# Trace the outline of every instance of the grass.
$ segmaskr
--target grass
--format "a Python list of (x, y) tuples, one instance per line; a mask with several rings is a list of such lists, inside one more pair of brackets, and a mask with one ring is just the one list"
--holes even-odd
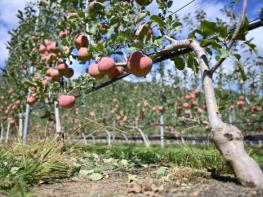
[(5, 195), (10, 195), (11, 197), (13, 193), (20, 193), (22, 197), (27, 187), (35, 184), (51, 182), (57, 179), (65, 178), (73, 175), (76, 170), (71, 163), (69, 158), (65, 155), (61, 154), (57, 143), (53, 141), (50, 142), (32, 143), (29, 145), (24, 145), (20, 143), (9, 145), (1, 146), (0, 151), (0, 190), (6, 190)]
[[(214, 172), (221, 175), (232, 173), (231, 169), (227, 165), (213, 145), (192, 145), (186, 144), (168, 145), (163, 149), (158, 145), (153, 145), (148, 149), (141, 145), (129, 144), (113, 144), (112, 148), (104, 144), (89, 145), (81, 143), (75, 144), (67, 144), (67, 151), (61, 154), (59, 146), (55, 141), (48, 142), (30, 143), (29, 145), (25, 145), (18, 143), (0, 145), (0, 194), (13, 196), (16, 192), (24, 196), (27, 189), (36, 184), (46, 183), (50, 183), (68, 178), (78, 174), (82, 169), (100, 173), (104, 170), (116, 169), (126, 161), (130, 164), (126, 168), (139, 167), (145, 164), (153, 164), (159, 166), (164, 166), (169, 167), (180, 166), (189, 167), (197, 169), (203, 169)], [(263, 148), (257, 147), (249, 147), (248, 151), (263, 169)], [(105, 159), (114, 159), (110, 165), (103, 163)]]

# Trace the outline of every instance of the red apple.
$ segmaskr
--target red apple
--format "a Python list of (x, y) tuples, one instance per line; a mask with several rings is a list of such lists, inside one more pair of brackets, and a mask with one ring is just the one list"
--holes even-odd
[(104, 57), (97, 63), (98, 67), (98, 71), (103, 74), (111, 74), (115, 69), (115, 63), (113, 59), (109, 57)]
[(90, 76), (96, 79), (100, 79), (104, 77), (104, 73), (103, 75), (100, 71), (99, 73), (98, 66), (98, 64), (94, 63), (93, 65), (92, 63), (86, 71)]
[(138, 51), (132, 53), (128, 60), (127, 67), (129, 71), (133, 74), (138, 77), (143, 77), (147, 75), (151, 70), (152, 66), (152, 62), (151, 58), (150, 58), (142, 53)]
[(60, 107), (65, 108), (72, 108), (74, 106), (75, 102), (75, 97), (70, 95), (61, 95), (60, 97), (59, 95), (58, 102)]

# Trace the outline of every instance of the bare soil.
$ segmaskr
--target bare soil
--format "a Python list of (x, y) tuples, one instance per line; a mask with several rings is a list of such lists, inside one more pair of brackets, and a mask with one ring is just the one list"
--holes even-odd
[(135, 197), (146, 196), (157, 197), (161, 196), (174, 197), (252, 197), (263, 197), (263, 190), (243, 187), (235, 183), (230, 179), (221, 179), (221, 181), (211, 178), (210, 174), (204, 171), (199, 171), (188, 168), (177, 168), (169, 169), (164, 175), (157, 175), (155, 168), (148, 167), (135, 170), (133, 172), (117, 171), (104, 173), (104, 178), (97, 181), (93, 181), (86, 176), (81, 176), (66, 180), (60, 180), (60, 183), (48, 184), (44, 184), (33, 187), (29, 194), (32, 197), (106, 197)]

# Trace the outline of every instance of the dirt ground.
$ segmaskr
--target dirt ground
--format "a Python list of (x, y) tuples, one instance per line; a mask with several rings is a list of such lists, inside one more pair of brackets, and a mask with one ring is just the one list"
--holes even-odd
[(174, 197), (247, 197), (263, 197), (263, 190), (243, 187), (237, 184), (232, 181), (228, 182), (226, 180), (222, 181), (222, 176), (220, 181), (213, 179), (209, 173), (202, 171), (197, 171), (190, 168), (172, 168), (174, 169), (169, 169), (167, 173), (160, 175), (156, 175), (156, 169), (147, 169), (139, 170), (135, 173), (118, 171), (105, 173), (103, 179), (97, 181), (93, 181), (88, 178), (88, 176), (81, 176), (66, 180), (62, 180), (58, 183), (48, 184), (43, 184), (35, 187), (30, 191), (29, 196), (36, 197), (113, 197), (135, 197), (146, 196), (157, 197), (161, 196)]

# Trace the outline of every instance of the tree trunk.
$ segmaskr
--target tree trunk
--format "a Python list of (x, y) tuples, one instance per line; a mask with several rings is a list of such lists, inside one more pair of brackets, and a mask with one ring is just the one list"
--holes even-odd
[(21, 139), (23, 135), (23, 114), (21, 113), (19, 113), (19, 123), (18, 134), (18, 138), (20, 138)]
[(144, 143), (147, 149), (148, 148), (150, 147), (150, 144), (147, 138), (144, 133), (141, 129), (137, 127), (136, 129), (138, 130), (143, 139)]
[(65, 150), (64, 133), (62, 130), (60, 119), (59, 106), (57, 101), (55, 101), (54, 104), (55, 118), (55, 122), (56, 132), (55, 137), (58, 143), (60, 143), (60, 148), (61, 152), (64, 152)]
[(109, 146), (113, 145), (111, 143), (111, 134), (106, 128), (105, 130), (107, 134), (107, 138), (108, 146)]
[(85, 144), (87, 144), (87, 140), (85, 135), (86, 134), (82, 133), (82, 136)]
[(7, 130), (5, 140), (6, 144), (7, 143), (9, 139), (9, 134), (11, 125), (8, 123), (7, 126)]
[(96, 140), (94, 135), (90, 135), (92, 139), (94, 145), (95, 143), (96, 145)]
[(26, 143), (28, 132), (29, 125), (30, 115), (30, 108), (31, 108), (29, 104), (26, 104), (25, 121), (24, 119), (23, 137), (23, 142)]
[(128, 138), (124, 133), (120, 134), (122, 135), (126, 142), (129, 142)]
[(204, 89), (209, 121), (212, 128), (213, 139), (216, 146), (222, 154), (226, 161), (230, 163), (235, 173), (241, 184), (249, 186), (255, 186), (263, 188), (263, 175), (262, 171), (259, 166), (246, 152), (244, 148), (244, 138), (240, 130), (236, 127), (230, 124), (224, 123), (220, 118), (214, 90), (211, 77), (208, 74), (209, 68), (208, 70), (207, 61), (208, 63), (204, 50), (200, 46), (198, 42), (194, 40), (191, 40), (191, 45), (198, 59), (200, 67), (203, 80), (203, 85)]
[(164, 117), (163, 112), (162, 110), (160, 117), (160, 143), (162, 148), (164, 148)]
[(2, 122), (1, 124), (1, 128), (0, 141), (2, 142), (4, 139), (4, 126)]

